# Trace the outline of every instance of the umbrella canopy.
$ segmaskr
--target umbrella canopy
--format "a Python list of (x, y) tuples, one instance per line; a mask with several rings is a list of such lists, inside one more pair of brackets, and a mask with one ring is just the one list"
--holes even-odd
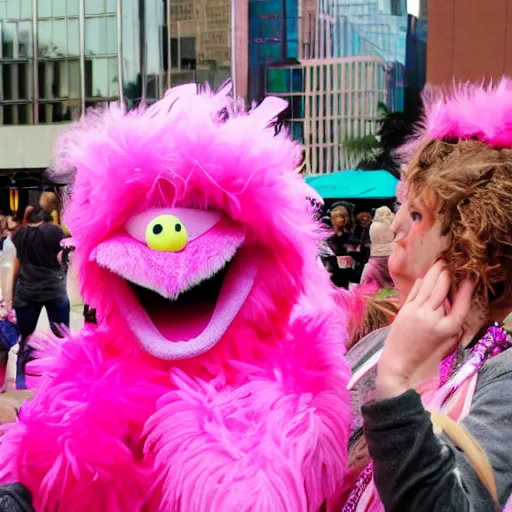
[(348, 170), (317, 176), (306, 176), (304, 180), (324, 199), (389, 199), (396, 197), (396, 188), (399, 180), (385, 170), (371, 171), (366, 171)]

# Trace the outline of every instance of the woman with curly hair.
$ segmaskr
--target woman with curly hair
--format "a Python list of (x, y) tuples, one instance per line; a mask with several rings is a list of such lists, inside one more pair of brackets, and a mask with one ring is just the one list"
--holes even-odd
[(350, 475), (340, 503), (330, 508), (337, 511), (494, 512), (504, 506), (512, 491), (512, 453), (510, 442), (512, 426), (512, 339), (502, 323), (512, 310), (512, 82), (504, 79), (497, 87), (481, 88), (466, 86), (447, 96), (435, 99), (426, 105), (425, 124), (407, 148), (408, 161), (403, 180), (403, 203), (392, 225), (396, 244), (389, 259), (389, 269), (401, 296), (402, 306), (390, 329), (383, 330), (380, 346), (372, 345), (373, 354), (352, 365), (354, 372), (350, 387), (354, 396), (355, 426), (349, 445)]

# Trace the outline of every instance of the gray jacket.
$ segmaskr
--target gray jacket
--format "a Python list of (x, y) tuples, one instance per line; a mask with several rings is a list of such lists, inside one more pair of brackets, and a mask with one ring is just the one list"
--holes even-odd
[[(375, 482), (387, 512), (470, 512), (494, 512), (498, 509), (467, 459), (449, 440), (443, 437), (439, 438), (434, 434), (429, 416), (422, 406), (419, 395), (411, 390), (398, 397), (362, 406), (364, 429), (370, 454), (375, 465)], [(494, 470), (500, 506), (504, 506), (512, 492), (512, 348), (485, 363), (479, 375), (471, 409), (463, 424), (484, 449)], [(383, 345), (388, 333), (386, 329), (372, 334), (369, 346), (372, 353)], [(380, 342), (376, 342), (376, 337), (381, 337)], [(353, 367), (358, 364), (352, 360)]]

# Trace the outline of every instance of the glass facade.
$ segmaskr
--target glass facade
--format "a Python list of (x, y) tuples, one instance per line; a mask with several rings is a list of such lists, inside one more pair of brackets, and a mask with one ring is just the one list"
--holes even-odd
[(87, 108), (100, 103), (122, 100), (131, 108), (143, 101), (151, 102), (160, 98), (168, 87), (187, 82), (210, 82), (215, 88), (230, 77), (231, 43), (230, 0), (0, 0), (0, 125), (20, 125), (58, 123), (77, 119)]
[(33, 58), (34, 51), (33, 36), (33, 23), (32, 0), (6, 0), (0, 2), (0, 61), (1, 75), (0, 98), (0, 124), (25, 124), (33, 122), (34, 73)]
[(117, 0), (0, 0), (0, 36), (2, 43), (0, 66), (2, 70), (2, 86), (0, 96), (0, 124), (43, 124), (70, 121), (78, 118), (85, 107), (95, 103), (119, 99), (118, 30), (117, 26), (118, 14)]
[(168, 23), (166, 29), (168, 33), (169, 43), (166, 52), (166, 68), (169, 79), (169, 83), (173, 86), (189, 82), (208, 83), (215, 88), (223, 84), (231, 76), (231, 0), (168, 0)]
[[(336, 171), (352, 165), (343, 149), (343, 141), (347, 138), (358, 138), (375, 132), (378, 127), (378, 102), (385, 102), (391, 110), (403, 110), (405, 101), (405, 77), (407, 26), (406, 0), (316, 0), (315, 5), (315, 22), (311, 23), (311, 11), (306, 10), (307, 2), (302, 2), (301, 18), (297, 10), (298, 0), (254, 0), (250, 2), (249, 39), (251, 101), (260, 101), (265, 94), (277, 95), (288, 101), (289, 106), (284, 116), (293, 137), (304, 144), (310, 172), (321, 173)], [(289, 26), (292, 18), (296, 29), (290, 37), (285, 29)], [(263, 73), (264, 88), (260, 87)], [(293, 48), (294, 53), (289, 53), (288, 48)]]
[(249, 0), (249, 95), (251, 101), (260, 101), (265, 94), (265, 81), (269, 83), (272, 89), (272, 74), (265, 76), (266, 67), (270, 65), (298, 62), (300, 49), (299, 40), (299, 0)]

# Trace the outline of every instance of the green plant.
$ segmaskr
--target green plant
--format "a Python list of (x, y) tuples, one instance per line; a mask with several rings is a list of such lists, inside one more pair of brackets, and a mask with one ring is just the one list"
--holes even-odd
[(413, 127), (413, 121), (408, 115), (403, 112), (390, 112), (385, 104), (379, 103), (378, 107), (379, 117), (379, 128), (376, 134), (370, 135), (355, 139), (344, 140), (343, 145), (350, 161), (354, 163), (355, 168), (366, 170), (377, 170), (382, 169), (387, 170), (398, 176), (400, 174), (400, 170), (394, 156), (395, 150), (401, 146), (407, 137), (411, 134)]

